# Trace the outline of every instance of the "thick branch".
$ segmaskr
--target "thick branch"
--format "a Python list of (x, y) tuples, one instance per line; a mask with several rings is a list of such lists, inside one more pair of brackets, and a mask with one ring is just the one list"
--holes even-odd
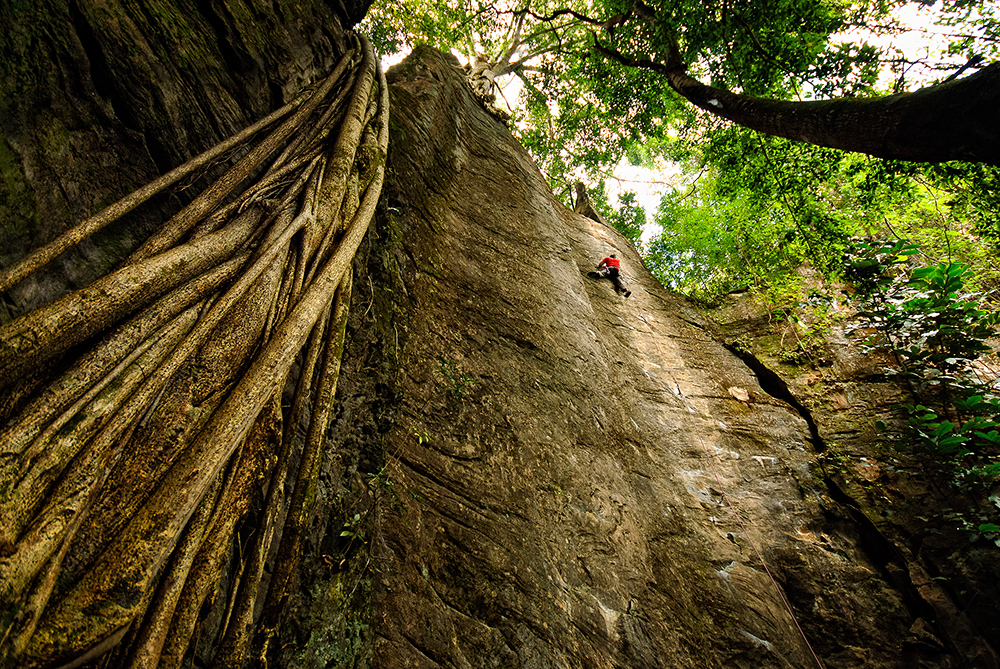
[(672, 88), (693, 104), (715, 115), (757, 131), (798, 141), (890, 159), (926, 162), (957, 160), (1000, 165), (1000, 140), (996, 120), (1000, 115), (1000, 64), (994, 64), (966, 78), (947, 82), (908, 93), (868, 99), (842, 98), (821, 101), (793, 102), (752, 97), (705, 85), (688, 75), (674, 45), (667, 63), (633, 59), (600, 44), (595, 36), (595, 51), (624, 65), (651, 70), (667, 77)]

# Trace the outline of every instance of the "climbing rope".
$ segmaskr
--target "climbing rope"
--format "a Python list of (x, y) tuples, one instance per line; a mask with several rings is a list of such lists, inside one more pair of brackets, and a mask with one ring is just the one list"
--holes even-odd
[[(725, 491), (719, 471), (713, 456), (696, 425), (693, 417), (697, 412), (687, 400), (682, 391), (675, 376), (665, 364), (663, 368), (670, 377), (685, 408), (692, 426), (692, 430), (706, 455), (716, 481), (717, 487), (725, 503), (750, 544), (754, 552), (761, 563), (775, 591), (791, 618), (806, 647), (820, 669), (824, 669), (824, 665), (811, 645), (794, 612), (772, 572), (749, 532), (741, 516), (738, 508)], [(659, 344), (656, 339), (654, 330), (640, 308), (636, 306), (638, 319), (643, 322), (648, 330), (654, 344), (662, 361), (666, 364), (666, 358)]]

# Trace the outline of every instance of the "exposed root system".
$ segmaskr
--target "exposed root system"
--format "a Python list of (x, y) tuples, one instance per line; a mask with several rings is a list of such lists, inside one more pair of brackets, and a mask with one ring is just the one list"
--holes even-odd
[[(230, 150), (243, 149), (243, 157), (147, 240), (119, 268), (88, 286), (0, 327), (0, 666), (23, 668), (81, 663), (110, 652), (122, 666), (178, 666), (188, 650), (202, 606), (208, 598), (225, 597), (228, 604), (219, 635), (217, 665), (241, 666), (258, 654), (278, 621), (302, 550), (303, 529), (309, 521), (344, 341), (353, 257), (371, 221), (382, 186), (388, 137), (388, 96), (370, 45), (364, 38), (312, 92), (101, 212), (0, 275), (0, 291), (9, 288), (70, 247)], [(230, 559), (237, 529), (259, 491), (267, 491), (260, 525), (238, 555), (242, 563), (220, 592), (220, 565)], [(295, 388), (291, 407), (281, 407), (286, 385)]]

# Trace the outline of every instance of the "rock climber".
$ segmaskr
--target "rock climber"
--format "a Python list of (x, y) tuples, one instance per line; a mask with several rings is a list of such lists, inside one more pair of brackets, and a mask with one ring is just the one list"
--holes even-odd
[(615, 287), (616, 293), (623, 294), (626, 298), (630, 296), (631, 292), (625, 285), (622, 280), (620, 273), (620, 263), (615, 254), (611, 254), (603, 259), (598, 264), (597, 278), (608, 278)]

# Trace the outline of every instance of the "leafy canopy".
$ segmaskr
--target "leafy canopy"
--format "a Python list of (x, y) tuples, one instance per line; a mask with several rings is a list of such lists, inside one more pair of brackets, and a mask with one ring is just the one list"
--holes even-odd
[[(901, 235), (920, 242), (926, 255), (954, 252), (982, 282), (995, 283), (988, 259), (1000, 234), (1000, 174), (994, 167), (954, 164), (931, 166), (892, 163), (759, 135), (696, 110), (671, 90), (664, 77), (650, 71), (622, 66), (594, 51), (595, 42), (632, 58), (663, 62), (673, 42), (692, 75), (707, 83), (758, 96), (791, 99), (876, 95), (913, 88), (985, 65), (1000, 56), (1000, 10), (991, 5), (951, 0), (936, 5), (933, 17), (944, 36), (938, 49), (917, 62), (883, 39), (903, 33), (897, 10), (927, 5), (903, 0), (774, 0), (764, 13), (753, 0), (419, 0), (405, 3), (382, 2), (373, 7), (364, 24), (385, 54), (422, 42), (459, 53), (467, 63), (483, 65), (500, 85), (508, 85), (498, 102), (513, 111), (512, 129), (535, 157), (556, 192), (568, 198), (574, 180), (589, 182), (596, 208), (635, 241), (638, 226), (658, 224), (663, 232), (649, 243), (645, 261), (667, 286), (707, 298), (748, 285), (767, 292), (804, 261), (835, 274), (850, 238)], [(651, 168), (674, 165), (676, 190), (640, 223), (632, 194), (612, 204), (606, 182), (621, 162)]]

